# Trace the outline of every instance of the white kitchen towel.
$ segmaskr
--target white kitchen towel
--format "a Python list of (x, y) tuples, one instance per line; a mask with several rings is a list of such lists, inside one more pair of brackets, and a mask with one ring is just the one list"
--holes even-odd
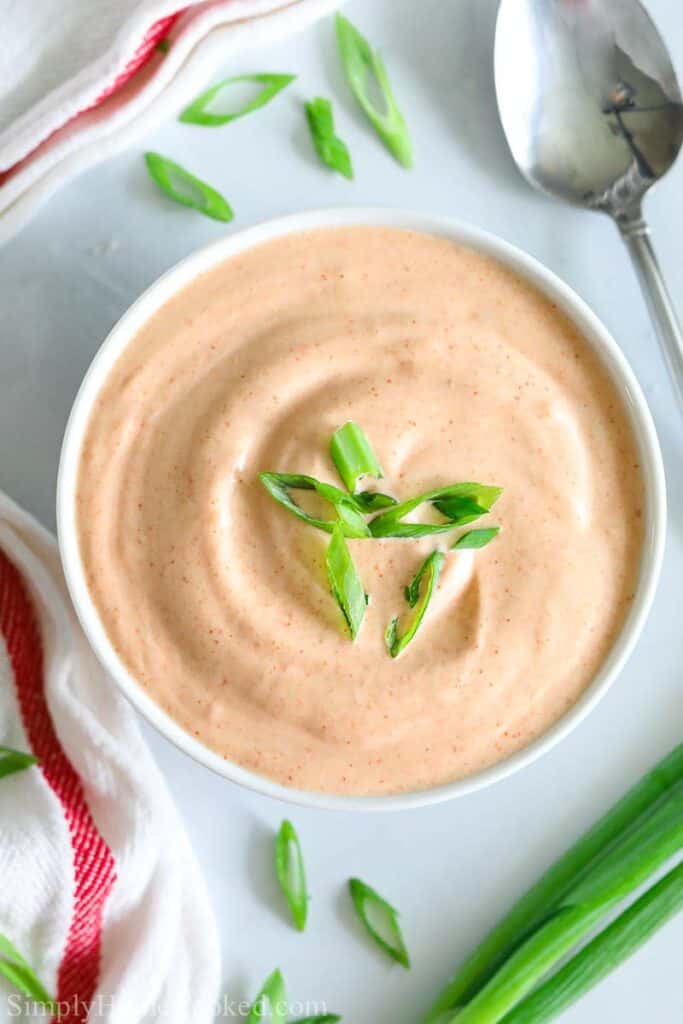
[[(206, 889), (166, 785), (143, 741), (134, 714), (92, 655), (69, 602), (53, 537), (0, 492), (0, 744), (36, 754), (37, 766), (0, 779), (0, 932), (9, 938), (59, 1003), (60, 1024), (159, 1024), (211, 1024), (220, 978), (219, 949), (216, 926)], [(18, 1008), (27, 1009), (8, 983), (0, 976), (0, 1020), (16, 1018)], [(45, 1015), (29, 1014), (19, 1019), (47, 1021)]]
[[(118, 152), (152, 128), (157, 122), (181, 109), (203, 86), (220, 59), (301, 29), (339, 5), (338, 0), (95, 0), (0, 0), (0, 244), (12, 236), (59, 187), (83, 170)], [(162, 38), (169, 44), (161, 50), (157, 45)]]

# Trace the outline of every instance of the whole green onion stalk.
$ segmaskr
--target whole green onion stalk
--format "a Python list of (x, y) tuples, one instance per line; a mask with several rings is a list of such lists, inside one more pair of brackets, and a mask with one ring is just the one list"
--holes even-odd
[(554, 967), (598, 924), (605, 914), (631, 893), (683, 847), (683, 743), (649, 773), (587, 833), (525, 895), (473, 953), (436, 1000), (427, 1018), (428, 1023), (445, 1021), (461, 1024), (493, 1024), (507, 1019)]

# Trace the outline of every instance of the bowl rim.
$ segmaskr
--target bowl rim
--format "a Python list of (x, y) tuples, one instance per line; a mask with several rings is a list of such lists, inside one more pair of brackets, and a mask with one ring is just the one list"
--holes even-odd
[[(57, 482), (57, 521), (59, 548), (68, 590), (84, 632), (98, 659), (125, 697), (164, 737), (197, 762), (221, 776), (265, 796), (308, 807), (353, 811), (405, 810), (463, 796), (508, 777), (546, 753), (577, 727), (611, 687), (632, 651), (651, 608), (662, 564), (666, 523), (666, 490), (662, 458), (656, 431), (645, 397), (623, 352), (599, 318), (570, 287), (535, 258), (493, 234), (453, 218), (424, 212), (382, 207), (341, 207), (313, 210), (270, 219), (224, 237), (188, 255), (152, 283), (118, 320), (96, 353), (80, 385), (69, 416), (62, 443)], [(639, 450), (644, 487), (644, 535), (639, 576), (633, 603), (609, 654), (578, 701), (543, 734), (507, 758), (469, 776), (430, 788), (385, 795), (362, 796), (306, 791), (287, 787), (222, 757), (191, 736), (152, 699), (136, 681), (112, 647), (89, 593), (79, 551), (75, 511), (75, 494), (82, 441), (94, 400), (119, 354), (139, 329), (169, 298), (207, 269), (263, 242), (307, 230), (356, 226), (389, 227), (436, 235), (473, 248), (509, 266), (557, 304), (574, 323), (607, 370), (626, 408)]]

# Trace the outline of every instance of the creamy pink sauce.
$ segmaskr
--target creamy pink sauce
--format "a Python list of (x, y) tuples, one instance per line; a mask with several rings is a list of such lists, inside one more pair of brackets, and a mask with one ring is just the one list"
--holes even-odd
[[(77, 495), (80, 544), (89, 588), (111, 642), (133, 675), (162, 708), (205, 745), (247, 768), (297, 788), (347, 794), (382, 794), (429, 787), (465, 776), (508, 756), (547, 730), (582, 695), (614, 642), (634, 594), (642, 548), (642, 485), (635, 442), (624, 410), (602, 366), (569, 320), (533, 287), (497, 262), (440, 238), (382, 228), (342, 228), (303, 233), (258, 247), (209, 271), (168, 302), (140, 331), (115, 364), (94, 407), (83, 446)], [(387, 655), (382, 635), (391, 617), (407, 609), (402, 592), (428, 551), (452, 538), (348, 542), (371, 602), (358, 641), (350, 643), (325, 578), (324, 558), (328, 535), (302, 523), (273, 501), (257, 481), (260, 470), (306, 473), (340, 484), (327, 452), (331, 433), (349, 418), (363, 426), (386, 472), (381, 487), (403, 499), (428, 488), (466, 479), (501, 485), (504, 495), (480, 525), (499, 524), (503, 532), (482, 551), (449, 552), (437, 593), (415, 642), (395, 661)]]

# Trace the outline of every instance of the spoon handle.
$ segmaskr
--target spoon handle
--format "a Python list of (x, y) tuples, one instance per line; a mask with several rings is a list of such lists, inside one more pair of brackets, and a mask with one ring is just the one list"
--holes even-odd
[(642, 216), (619, 223), (621, 233), (633, 261), (669, 370), (673, 385), (682, 409), (683, 407), (683, 333), (651, 242), (649, 229)]

